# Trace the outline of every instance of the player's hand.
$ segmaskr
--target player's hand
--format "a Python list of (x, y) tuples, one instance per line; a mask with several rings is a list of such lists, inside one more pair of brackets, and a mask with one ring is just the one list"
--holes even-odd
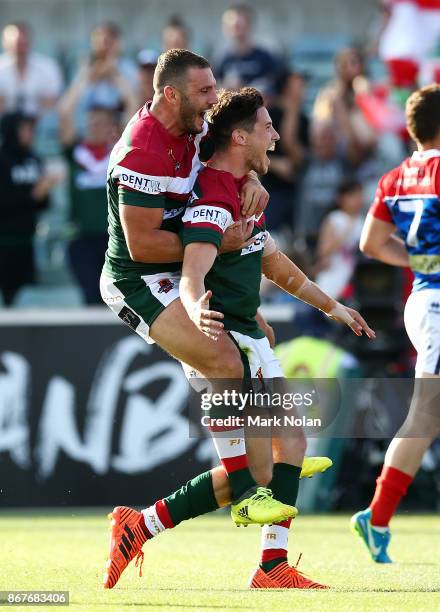
[(219, 254), (225, 253), (241, 249), (247, 247), (255, 241), (255, 237), (252, 239), (252, 234), (254, 226), (254, 220), (241, 219), (228, 227), (223, 236), (221, 245), (219, 249)]
[(225, 317), (222, 313), (215, 311), (211, 311), (209, 308), (209, 301), (212, 296), (212, 292), (208, 290), (195, 302), (189, 317), (199, 329), (206, 335), (213, 340), (216, 341), (223, 332), (224, 324), (218, 319), (222, 319)]
[(250, 175), (247, 181), (243, 186), (240, 194), (242, 206), (241, 212), (244, 217), (249, 218), (253, 216), (257, 218), (263, 213), (269, 201), (269, 194), (258, 179), (256, 175), (254, 176)]
[(364, 331), (368, 338), (373, 339), (377, 336), (375, 333), (368, 325), (361, 315), (355, 310), (345, 306), (338, 302), (336, 304), (330, 312), (326, 313), (329, 318), (349, 326), (357, 336), (361, 336)]

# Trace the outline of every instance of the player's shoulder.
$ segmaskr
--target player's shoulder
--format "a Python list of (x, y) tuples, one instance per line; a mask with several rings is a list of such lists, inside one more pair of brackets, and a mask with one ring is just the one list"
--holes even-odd
[(228, 204), (232, 207), (235, 206), (239, 198), (236, 181), (231, 173), (216, 169), (209, 166), (205, 166), (198, 175), (197, 181), (201, 198), (205, 201), (220, 202)]
[(406, 158), (400, 165), (393, 168), (384, 174), (379, 181), (379, 187), (382, 191), (384, 196), (390, 195), (394, 195), (398, 189), (401, 179), (404, 170), (408, 165), (410, 158)]
[(110, 167), (119, 166), (127, 170), (145, 175), (161, 177), (172, 176), (173, 168), (164, 139), (161, 135), (157, 120), (145, 111), (143, 106), (130, 120), (120, 139), (113, 149)]
[(149, 111), (148, 107), (144, 104), (137, 112), (130, 121), (127, 127), (127, 136), (131, 147), (137, 149), (141, 150), (148, 154), (166, 157), (169, 146), (169, 141), (171, 137), (168, 135), (166, 130), (154, 116)]

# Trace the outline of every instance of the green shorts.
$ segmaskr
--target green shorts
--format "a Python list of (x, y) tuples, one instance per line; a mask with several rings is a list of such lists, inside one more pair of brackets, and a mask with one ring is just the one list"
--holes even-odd
[(145, 275), (134, 278), (113, 279), (103, 272), (100, 281), (100, 288), (102, 299), (119, 318), (149, 343), (154, 343), (149, 334), (150, 327), (161, 312), (172, 302), (179, 297), (180, 272), (166, 272), (150, 275)]

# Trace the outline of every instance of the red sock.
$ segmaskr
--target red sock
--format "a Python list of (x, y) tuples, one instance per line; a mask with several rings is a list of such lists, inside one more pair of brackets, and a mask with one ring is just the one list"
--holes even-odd
[(377, 484), (374, 496), (370, 507), (372, 511), (371, 524), (380, 527), (387, 527), (399, 504), (402, 497), (406, 495), (408, 487), (413, 482), (413, 477), (391, 466), (383, 466), (381, 474), (377, 479)]
[(289, 529), (292, 519), (288, 519), (283, 522), (271, 525), (264, 525), (262, 529), (261, 550), (261, 566), (265, 571), (269, 571), (278, 564), (283, 561), (287, 561), (288, 537)]

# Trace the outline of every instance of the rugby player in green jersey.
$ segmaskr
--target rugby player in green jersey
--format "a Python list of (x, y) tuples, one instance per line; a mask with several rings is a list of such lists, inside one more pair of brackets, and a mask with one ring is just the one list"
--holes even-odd
[[(180, 288), (181, 300), (194, 324), (210, 338), (230, 335), (239, 347), (252, 378), (279, 379), (283, 377), (282, 368), (257, 321), (261, 273), (287, 292), (319, 309), (332, 318), (347, 325), (359, 336), (364, 332), (370, 339), (376, 336), (359, 313), (335, 301), (310, 280), (287, 256), (281, 253), (265, 228), (263, 216), (256, 220), (253, 232), (255, 239), (249, 246), (223, 254), (218, 253), (224, 231), (241, 217), (239, 193), (243, 179), (251, 169), (265, 175), (269, 166), (267, 151), (274, 149), (278, 137), (260, 93), (252, 88), (245, 88), (237, 92), (224, 92), (209, 114), (210, 132), (216, 149), (206, 168), (199, 173), (195, 189), (195, 196), (183, 217), (182, 241), (185, 247)], [(250, 588), (326, 588), (307, 578), (287, 563), (287, 542), (290, 523), (290, 519), (263, 527), (261, 563), (251, 578)], [(264, 478), (276, 498), (291, 506), (295, 505), (305, 446), (304, 436), (280, 436), (274, 443), (274, 467), (264, 453), (264, 442), (271, 452), (272, 441), (268, 438), (262, 441)], [(216, 442), (223, 464), (239, 465), (243, 448), (230, 442), (241, 435), (233, 426), (227, 438), (219, 437)], [(230, 483), (234, 476), (230, 467), (228, 474)], [(239, 503), (237, 513), (243, 517)]]
[[(202, 165), (198, 156), (208, 129), (204, 116), (217, 100), (216, 83), (209, 64), (204, 58), (185, 50), (174, 49), (160, 56), (154, 76), (154, 98), (133, 116), (112, 153), (108, 171), (109, 243), (100, 284), (103, 299), (116, 315), (148, 342), (152, 341), (211, 380), (222, 379), (235, 380), (239, 389), (244, 375), (243, 365), (239, 352), (230, 337), (224, 334), (214, 342), (194, 326), (179, 299), (178, 291), (183, 248), (179, 235), (181, 219)], [(144, 514), (123, 506), (117, 506), (112, 513), (112, 530), (110, 552), (104, 583), (105, 588), (113, 588), (129, 562), (141, 552), (143, 543), (164, 528), (219, 507), (224, 502), (220, 492), (223, 486), (224, 467), (219, 467), (192, 481), (176, 495), (157, 505), (158, 512), (145, 510)], [(259, 487), (246, 462), (242, 462), (239, 470), (235, 470), (230, 483), (233, 498), (246, 507), (249, 522), (261, 524), (295, 515), (296, 509), (275, 499), (269, 488)], [(243, 199), (242, 212), (245, 217), (261, 211), (267, 202), (267, 193), (254, 178), (243, 182)], [(248, 243), (248, 222), (240, 222), (226, 233), (222, 249), (231, 250)], [(308, 473), (317, 470), (309, 465)], [(232, 507), (233, 518), (238, 518)]]

